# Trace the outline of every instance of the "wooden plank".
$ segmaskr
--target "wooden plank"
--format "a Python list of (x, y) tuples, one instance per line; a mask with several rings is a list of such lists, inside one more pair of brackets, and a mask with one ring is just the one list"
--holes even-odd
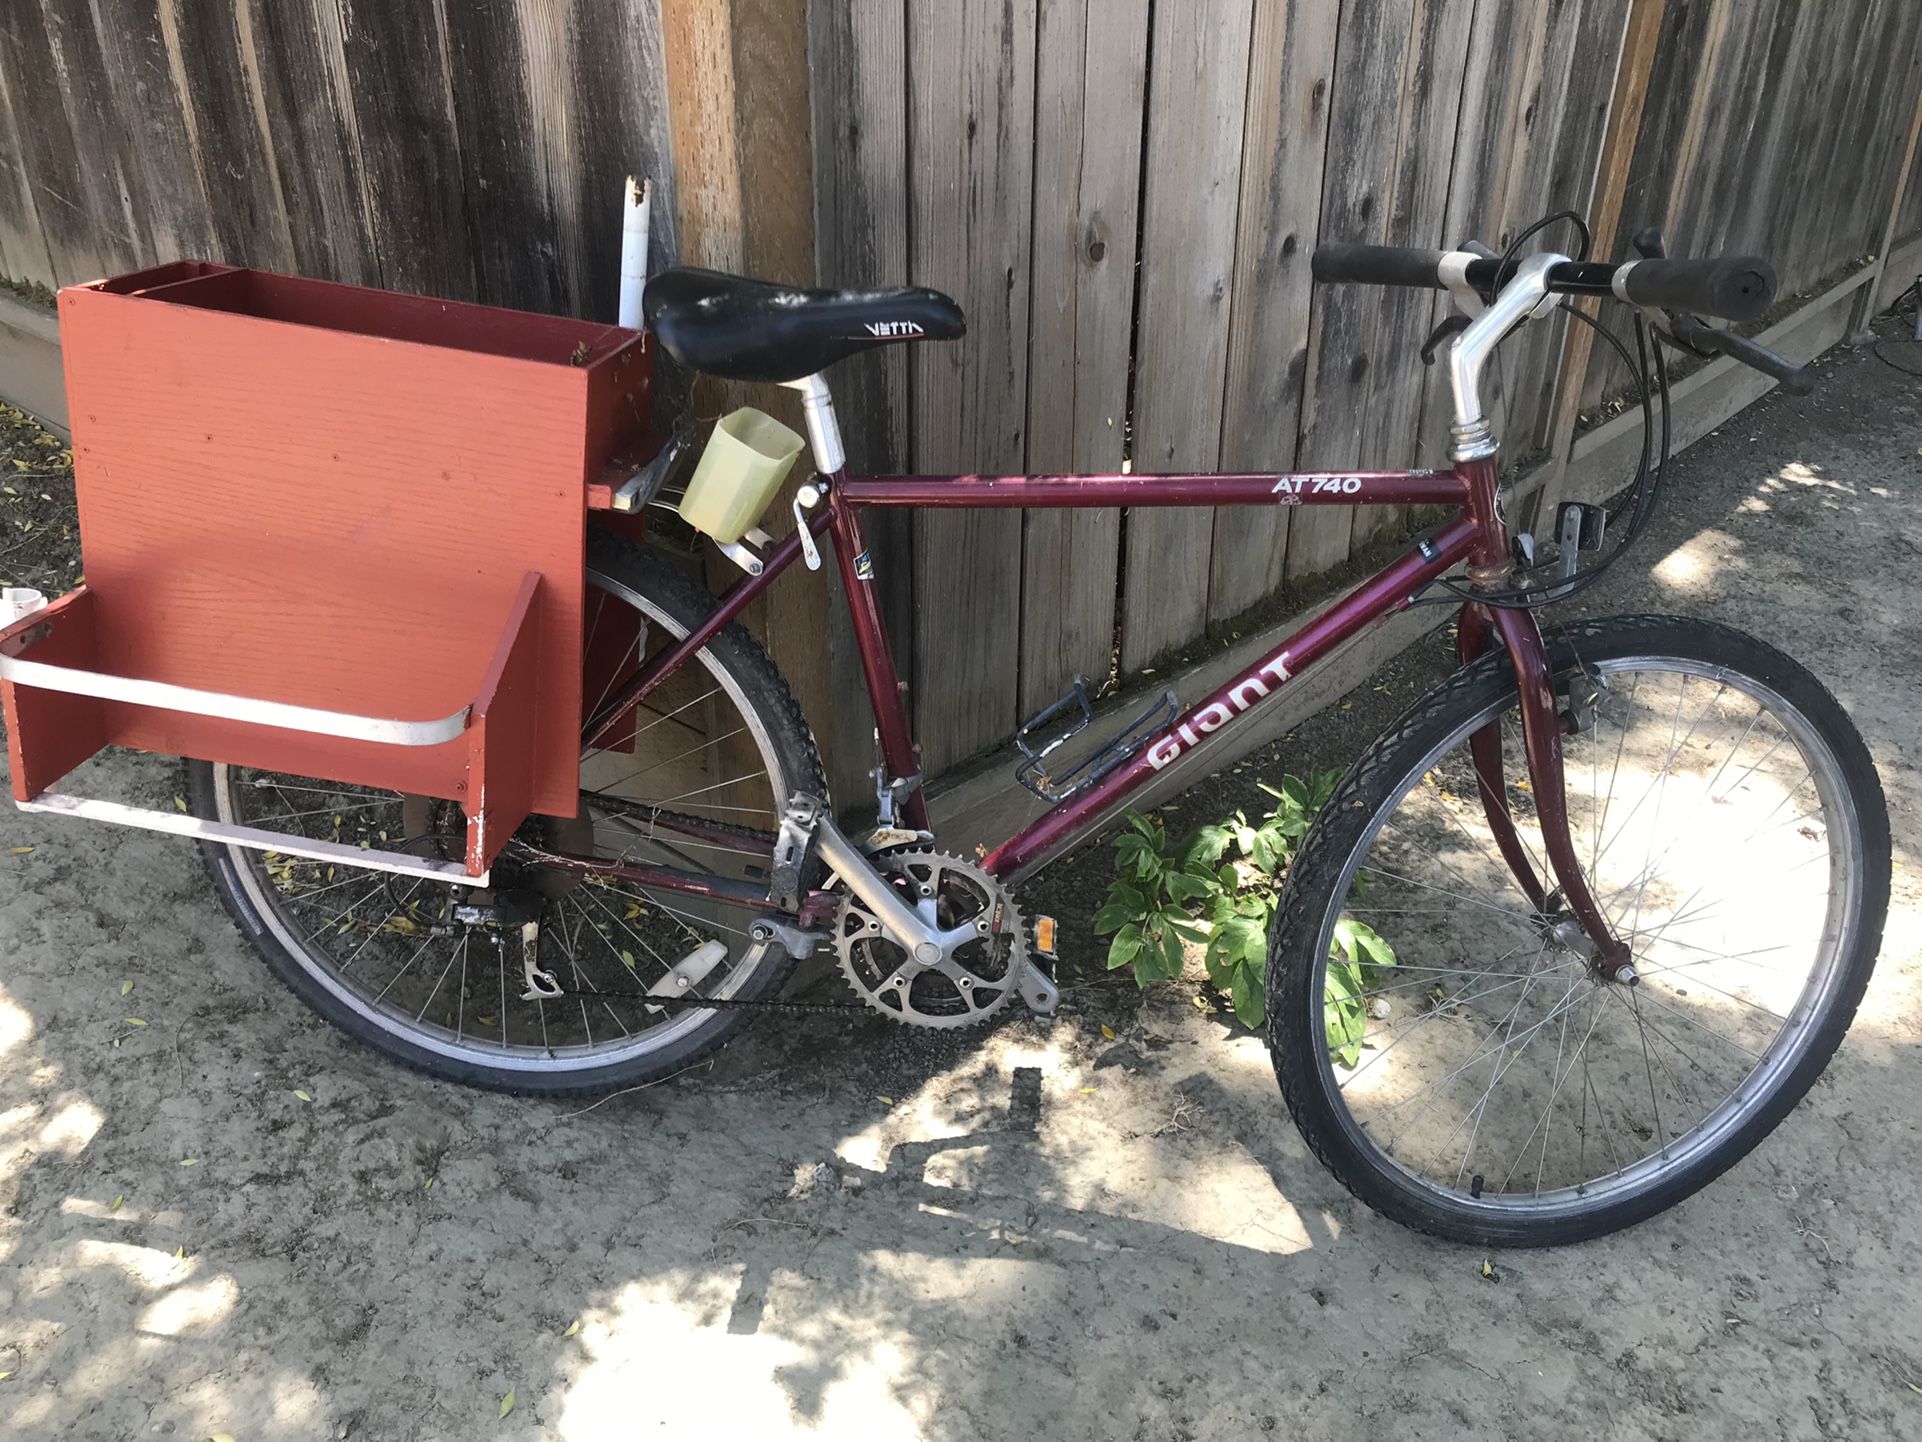
[[(1453, 240), (1445, 232), (1454, 147), (1475, 6), (1474, 0), (1419, 0), (1405, 14), (1396, 6), (1395, 18), (1406, 30), (1405, 70), (1386, 156), (1375, 158), (1381, 190), (1379, 216), (1390, 244), (1438, 247)], [(1419, 362), (1419, 350), (1436, 320), (1434, 293), (1389, 287), (1379, 292), (1375, 344), (1374, 392), (1364, 411), (1360, 465), (1390, 467), (1413, 466), (1420, 457), (1420, 424), (1429, 371)], [(1404, 507), (1377, 507), (1353, 510), (1352, 544), (1358, 545), (1404, 525)]]
[[(1225, 359), (1229, 332), (1253, 10), (1252, 0), (1207, 0), (1192, 6), (1159, 6), (1154, 13), (1142, 225), (1134, 416), (1134, 467), (1141, 472), (1213, 470), (1220, 460)], [(1204, 509), (1133, 511), (1127, 521), (1121, 624), (1121, 667), (1134, 671), (1200, 633), (1207, 618), (1214, 516)]]
[(0, 68), (15, 117), (24, 175), (33, 209), (39, 218), (55, 285), (95, 277), (137, 264), (137, 242), (117, 204), (104, 220), (96, 209), (97, 189), (81, 184), (88, 171), (81, 163), (70, 97), (57, 68), (51, 34), (36, 3), (0, 5)]
[[(1338, 10), (1313, 0), (1255, 0), (1232, 301), (1227, 350), (1220, 463), (1226, 470), (1292, 470), (1299, 441), (1312, 297), (1311, 257), (1319, 224)], [(1211, 620), (1225, 622), (1270, 595), (1282, 583), (1291, 510), (1279, 507), (1266, 511), (1242, 509), (1217, 513), (1213, 527), (1209, 607)]]
[[(1625, 16), (1607, 7), (1558, 6), (1523, 0), (1498, 32), (1532, 34), (1527, 63), (1478, 76), (1471, 67), (1465, 93), (1445, 242), (1454, 244), (1471, 234), (1504, 251), (1526, 225), (1561, 208), (1589, 215), (1603, 143), (1613, 78), (1623, 39)], [(1497, 429), (1507, 466), (1529, 463), (1547, 450), (1547, 415), (1568, 331), (1568, 322), (1558, 314), (1528, 325), (1499, 349), (1494, 368), (1500, 405)], [(1430, 373), (1424, 416), (1424, 463), (1443, 464), (1447, 455), (1451, 407), (1440, 368)], [(1573, 228), (1565, 223), (1541, 234), (1526, 247), (1573, 252), (1578, 241)]]
[[(1891, 200), (1874, 257), (1885, 273), (1889, 270), (1911, 190), (1920, 189), (1914, 179), (1918, 154), (1922, 147), (1922, 45), (1912, 40), (1908, 62), (1902, 73), (1907, 87), (1916, 97), (1905, 140), (1888, 187)], [(1867, 287), (1859, 296), (1856, 310), (1851, 319), (1851, 334), (1861, 333), (1876, 312), (1884, 289), (1879, 276), (1877, 284)]]
[(510, 609), (496, 650), (477, 688), (468, 736), (464, 809), (468, 818), (466, 860), (470, 875), (483, 874), (533, 810), (537, 780), (538, 734), (546, 699), (541, 690), (542, 672), (539, 645), (543, 579), (538, 572), (528, 573)]
[[(900, 284), (908, 274), (907, 111), (906, 11), (904, 6), (846, 6), (834, 0), (813, 0), (809, 7), (809, 63), (812, 116), (817, 283), (847, 288)], [(837, 365), (832, 385), (851, 470), (888, 473), (905, 464), (908, 453), (908, 346), (883, 346)], [(901, 675), (913, 674), (913, 516), (889, 510), (864, 518), (865, 536), (874, 565), (878, 599)], [(862, 672), (837, 580), (831, 582), (834, 622), (827, 638), (838, 714), (827, 757), (834, 777), (854, 775), (875, 764), (870, 727), (861, 725)], [(836, 783), (836, 797), (845, 804), (850, 793)]]
[(678, 206), (669, 135), (669, 109), (658, 5), (630, 0), (573, 0), (564, 6), (565, 40), (567, 174), (556, 173), (555, 185), (571, 184), (575, 195), (558, 208), (561, 214), (578, 216), (580, 278), (572, 306), (582, 316), (614, 318), (619, 290), (620, 208), (624, 180), (630, 174), (653, 179), (649, 265), (656, 271), (674, 263), (679, 255)]
[[(0, 62), (0, 266), (8, 278), (56, 288), (58, 281), (34, 197), (22, 127), (8, 78), (9, 65)], [(4, 28), (0, 28), (0, 61), (6, 57)]]
[[(808, 71), (790, 60), (808, 44), (807, 0), (708, 0), (700, 5), (668, 7), (665, 38), (674, 126), (677, 187), (684, 197), (692, 186), (717, 199), (715, 206), (681, 204), (684, 244), (708, 254), (729, 253), (740, 270), (778, 282), (809, 286), (817, 277)], [(822, 643), (845, 618), (823, 576), (794, 580), (750, 619), (818, 733), (832, 791), (859, 795), (870, 728), (859, 694), (838, 688), (831, 646)], [(729, 137), (725, 148), (714, 146), (703, 164), (690, 163), (690, 147), (682, 143), (685, 84), (698, 75), (708, 102), (692, 111), (697, 117), (711, 106), (714, 134)], [(742, 399), (805, 429), (798, 396), (778, 387), (730, 387), (729, 406)], [(792, 496), (812, 475), (811, 465), (798, 465), (762, 523), (777, 538), (792, 532)], [(721, 24), (686, 36), (695, 44), (677, 71), (675, 27), (710, 10)], [(732, 563), (717, 562), (733, 580)]]
[(204, 258), (281, 270), (292, 269), (298, 264), (279, 167), (270, 136), (258, 75), (253, 66), (251, 4), (229, 10), (160, 0), (157, 12), (172, 85), (182, 102), (182, 110), (213, 242)]
[[(1593, 186), (1589, 222), (1599, 258), (1617, 258), (1616, 239), (1621, 228), (1632, 168), (1641, 134), (1653, 64), (1662, 35), (1668, 0), (1631, 0), (1608, 94), (1606, 127)], [(1590, 370), (1595, 335), (1587, 325), (1570, 324), (1559, 364), (1547, 424), (1547, 451), (1557, 468), (1568, 454)], [(1549, 514), (1566, 494), (1558, 477), (1551, 474), (1543, 485), (1537, 514)], [(1599, 312), (1599, 302), (1580, 302), (1586, 314)]]
[[(1033, 251), (1029, 345), (1027, 466), (1032, 472), (1117, 471), (1123, 462), (1134, 289), (1143, 107), (1146, 101), (1149, 5), (1140, 0), (1056, 0), (1043, 0), (1039, 14)], [(1030, 716), (1063, 693), (1077, 674), (1104, 681), (1112, 660), (1121, 542), (1120, 513), (1105, 509), (1029, 512), (1024, 522), (1019, 710)]]
[[(1452, 0), (1355, 0), (1343, 8), (1331, 108), (1329, 157), (1324, 186), (1320, 240), (1430, 246), (1442, 244), (1452, 135), (1457, 121), (1472, 5)], [(1423, 382), (1417, 351), (1427, 332), (1434, 299), (1425, 293), (1359, 286), (1328, 287), (1318, 295), (1312, 324), (1309, 394), (1304, 406), (1302, 464), (1315, 469), (1411, 465), (1416, 455)], [(1393, 520), (1358, 509), (1327, 507), (1291, 518), (1286, 573), (1291, 578), (1317, 573), (1345, 559), (1357, 530), (1365, 538)]]
[(446, 52), (436, 7), (339, 0), (340, 39), (371, 211), (371, 227), (384, 287), (458, 299), (475, 299), (474, 235), (464, 192), (462, 147), (456, 131)]
[(281, 189), (297, 271), (306, 276), (359, 284), (382, 283), (371, 228), (371, 214), (344, 61), (338, 15), (331, 0), (314, 8), (252, 0), (236, 9), (236, 40), (258, 121), (267, 137)]
[(486, 303), (552, 313), (569, 311), (580, 292), (577, 206), (562, 216), (563, 199), (576, 200), (571, 185), (557, 183), (572, 164), (557, 83), (562, 38), (548, 4), (447, 5), (445, 56), (460, 201), (458, 229), (447, 241), (468, 253), (474, 297)]
[[(950, 291), (968, 314), (966, 341), (912, 346), (913, 460), (918, 471), (1020, 471), (1025, 458), (1026, 352), (1032, 195), (1035, 0), (1005, 0), (999, 7), (922, 2), (908, 10), (909, 122), (914, 145), (910, 179), (910, 269), (913, 280)], [(1021, 577), (1021, 517), (1013, 511), (936, 511), (915, 517), (917, 588), (913, 674), (924, 767), (932, 772), (1005, 737), (1017, 721), (1018, 596)]]

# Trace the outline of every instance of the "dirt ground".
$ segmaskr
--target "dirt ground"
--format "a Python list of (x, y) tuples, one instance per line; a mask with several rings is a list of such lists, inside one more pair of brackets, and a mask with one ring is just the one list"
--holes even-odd
[[(1855, 714), (1880, 766), (1895, 818), (1896, 894), (1883, 960), (1854, 1032), (1825, 1080), (1759, 1152), (1702, 1195), (1636, 1230), (1581, 1248), (1493, 1257), (1412, 1235), (1358, 1207), (1306, 1154), (1284, 1113), (1261, 1044), (1178, 984), (1144, 995), (1102, 972), (1087, 921), (1107, 857), (1087, 852), (1034, 885), (1030, 900), (1062, 917), (1071, 1012), (1050, 1026), (1017, 1018), (970, 1042), (817, 1019), (759, 1024), (712, 1068), (597, 1104), (522, 1102), (439, 1085), (371, 1057), (311, 1018), (241, 947), (185, 844), (0, 811), (0, 1436), (26, 1438), (667, 1438), (1050, 1439), (1296, 1437), (1884, 1438), (1922, 1435), (1922, 1069), (1922, 605), (1922, 386), (1860, 350), (1828, 360), (1816, 399), (1765, 401), (1690, 453), (1673, 471), (1672, 505), (1601, 605), (1711, 615), (1765, 634), (1807, 660)], [(1443, 664), (1437, 638), (1267, 755), (1185, 797), (1185, 821), (1255, 800), (1254, 778), (1342, 763)], [(166, 765), (118, 758), (98, 783), (164, 806), (178, 788)], [(19, 510), (1, 509), (0, 577), (64, 585), (71, 560), (26, 575)], [(6, 498), (63, 527), (59, 476), (34, 474)]]

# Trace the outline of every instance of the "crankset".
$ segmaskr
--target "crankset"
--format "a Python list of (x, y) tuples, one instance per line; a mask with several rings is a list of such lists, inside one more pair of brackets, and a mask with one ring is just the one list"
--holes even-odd
[(892, 1019), (912, 1025), (943, 1029), (974, 1025), (998, 1013), (1019, 994), (1038, 1012), (1051, 1015), (1059, 1000), (1053, 981), (1035, 967), (1026, 922), (1001, 882), (962, 858), (926, 849), (902, 848), (877, 854), (871, 861), (876, 871), (927, 927), (947, 940), (939, 947), (911, 946), (898, 939), (883, 916), (857, 893), (846, 894), (836, 921), (835, 945), (843, 974), (862, 1002)]

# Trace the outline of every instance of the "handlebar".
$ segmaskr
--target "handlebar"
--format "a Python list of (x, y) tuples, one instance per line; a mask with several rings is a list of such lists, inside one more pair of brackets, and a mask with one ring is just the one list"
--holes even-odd
[[(1611, 296), (1636, 305), (1697, 312), (1737, 322), (1759, 318), (1772, 302), (1776, 281), (1772, 267), (1756, 256), (1706, 260), (1643, 259), (1619, 264), (1567, 261), (1553, 267), (1546, 278), (1550, 292), (1575, 296)], [(1446, 288), (1451, 270), (1486, 296), (1502, 278), (1502, 262), (1469, 253), (1398, 247), (1335, 244), (1318, 247), (1311, 262), (1314, 279), (1326, 283), (1355, 283), (1437, 289)]]
[[(1548, 269), (1545, 280), (1550, 293), (1580, 297), (1612, 297), (1643, 308), (1666, 310), (1669, 332), (1676, 340), (1700, 353), (1726, 356), (1781, 381), (1790, 394), (1807, 395), (1815, 385), (1814, 373), (1733, 332), (1711, 329), (1698, 318), (1701, 313), (1736, 322), (1759, 319), (1773, 301), (1777, 280), (1771, 266), (1760, 257), (1742, 256), (1701, 260), (1639, 259), (1616, 264), (1581, 261), (1561, 261)], [(1333, 244), (1316, 248), (1311, 268), (1316, 281), (1436, 289), (1466, 284), (1487, 299), (1508, 277), (1502, 262), (1469, 252), (1386, 246)]]

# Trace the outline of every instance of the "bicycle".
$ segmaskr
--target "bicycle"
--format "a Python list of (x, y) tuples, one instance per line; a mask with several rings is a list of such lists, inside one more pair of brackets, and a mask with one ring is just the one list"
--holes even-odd
[[(1360, 1199), (1399, 1222), (1460, 1241), (1529, 1246), (1590, 1238), (1650, 1216), (1704, 1186), (1757, 1144), (1809, 1089), (1846, 1032), (1877, 957), (1890, 888), (1890, 836), (1880, 783), (1856, 728), (1814, 676), (1765, 642), (1715, 624), (1654, 615), (1591, 620), (1543, 633), (1534, 612), (1587, 586), (1634, 540), (1659, 493), (1666, 452), (1667, 345), (1731, 356), (1801, 388), (1805, 372), (1697, 316), (1756, 318), (1773, 296), (1773, 274), (1758, 260), (1672, 261), (1647, 237), (1636, 261), (1326, 245), (1313, 258), (1319, 281), (1449, 290), (1464, 312), (1439, 331), (1455, 413), (1448, 469), (1401, 472), (865, 477), (848, 474), (825, 371), (873, 345), (951, 340), (966, 331), (961, 309), (934, 290), (802, 291), (686, 268), (657, 275), (646, 289), (647, 326), (692, 371), (799, 391), (816, 475), (794, 500), (794, 534), (725, 548), (747, 574), (718, 599), (642, 546), (602, 529), (589, 533), (589, 676), (579, 813), (531, 820), (509, 844), (483, 891), (203, 842), (224, 905), (275, 972), (328, 1021), (403, 1063), (464, 1083), (535, 1094), (635, 1086), (684, 1071), (777, 1000), (797, 960), (828, 947), (859, 1004), (901, 1023), (946, 1029), (980, 1023), (1020, 1000), (1046, 1014), (1057, 1004), (1048, 940), (1015, 903), (1020, 883), (1108, 823), (1149, 778), (1179, 767), (1369, 625), (1413, 604), (1459, 604), (1458, 669), (1369, 746), (1319, 815), (1288, 875), (1270, 935), (1267, 1038), (1281, 1091), (1309, 1146)], [(1170, 696), (1070, 767), (1052, 760), (1090, 713), (1079, 688), (1022, 729), (1022, 781), (1053, 806), (1035, 823), (976, 860), (937, 848), (861, 521), (879, 507), (1440, 506), (1449, 517), (1245, 673), (1185, 711)], [(1552, 574), (1518, 540), (1503, 510), (1496, 439), (1481, 399), (1484, 370), (1502, 338), (1573, 296), (1633, 306), (1639, 358), (1602, 330), (1642, 384), (1643, 462), (1621, 505), (1565, 507)], [(857, 838), (835, 818), (812, 733), (786, 682), (737, 618), (796, 562), (820, 571), (826, 543), (847, 600), (878, 739), (874, 826)], [(447, 804), (194, 761), (188, 803), (203, 818), (339, 840), (379, 836), (458, 858), (461, 827)], [(683, 435), (624, 487), (629, 507), (658, 503), (684, 453)], [(1344, 956), (1344, 918), (1393, 937), (1393, 959)]]

